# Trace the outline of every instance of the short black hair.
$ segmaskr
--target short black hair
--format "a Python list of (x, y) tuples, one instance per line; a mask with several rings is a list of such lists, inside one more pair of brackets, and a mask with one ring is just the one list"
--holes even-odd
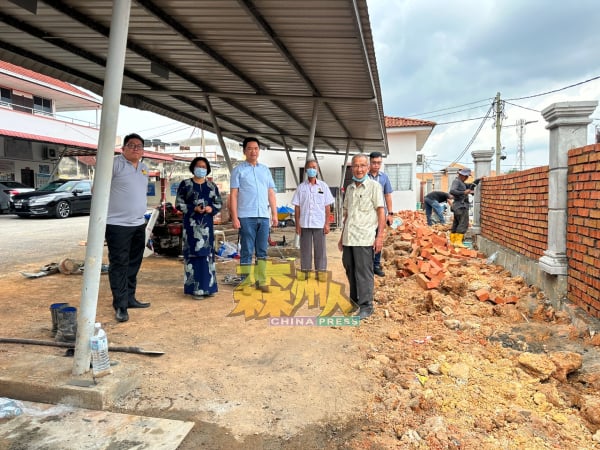
[(378, 158), (382, 157), (382, 153), (377, 151), (374, 151), (370, 153), (369, 158)]
[(248, 143), (252, 142), (256, 142), (259, 146), (260, 148), (260, 141), (255, 137), (246, 137), (243, 141), (242, 147), (244, 151), (245, 150)]
[(206, 165), (207, 171), (207, 176), (211, 173), (211, 169), (210, 164), (207, 158), (203, 157), (197, 157), (192, 160), (192, 161), (189, 166), (189, 171), (193, 174), (197, 163), (200, 161), (204, 161)]
[(135, 133), (132, 133), (125, 136), (123, 142), (123, 146), (126, 146), (128, 142), (132, 139), (139, 139), (142, 143), (143, 146), (145, 142), (144, 140), (140, 135)]

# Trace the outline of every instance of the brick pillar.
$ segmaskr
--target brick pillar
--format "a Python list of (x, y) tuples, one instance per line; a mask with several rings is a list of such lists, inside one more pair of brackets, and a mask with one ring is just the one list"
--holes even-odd
[[(490, 177), (491, 169), (491, 163), (495, 153), (494, 150), (476, 150), (471, 153), (474, 163), (474, 178)], [(481, 193), (478, 187), (475, 192), (474, 200), (473, 219), (473, 224), (471, 230), (472, 235), (477, 235), (481, 234), (481, 219), (480, 215), (481, 209)]]
[(582, 101), (580, 102), (565, 102), (555, 103), (546, 108), (541, 112), (547, 123), (546, 129), (550, 130), (549, 137), (549, 163), (548, 236), (547, 249), (539, 260), (539, 265), (541, 270), (551, 275), (567, 275), (566, 242), (567, 212), (567, 195), (568, 153), (570, 149), (584, 146), (587, 142), (587, 127), (591, 122), (590, 116), (598, 105), (598, 101)]

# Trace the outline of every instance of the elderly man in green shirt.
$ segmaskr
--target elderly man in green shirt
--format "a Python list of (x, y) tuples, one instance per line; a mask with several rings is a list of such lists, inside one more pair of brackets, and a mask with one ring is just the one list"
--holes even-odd
[(369, 157), (365, 154), (357, 154), (352, 159), (352, 183), (346, 188), (343, 206), (343, 226), (342, 235), (337, 246), (342, 253), (342, 260), (349, 283), (350, 293), (350, 299), (358, 305), (359, 309), (358, 314), (361, 320), (368, 318), (373, 312), (374, 269), (373, 264), (374, 253), (380, 252), (383, 246), (385, 227), (385, 213), (383, 193), (381, 185), (368, 177), (369, 165)]

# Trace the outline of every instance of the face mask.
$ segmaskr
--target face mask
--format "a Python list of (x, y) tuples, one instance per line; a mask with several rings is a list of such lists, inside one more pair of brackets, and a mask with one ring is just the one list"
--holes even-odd
[(367, 180), (368, 176), (368, 174), (367, 174), (362, 178), (360, 178), (360, 179), (354, 176), (352, 178), (353, 181), (357, 182), (362, 183)]
[(317, 169), (311, 168), (307, 168), (309, 169), (306, 169), (307, 176), (310, 178), (313, 178), (317, 176)]
[(207, 173), (207, 168), (197, 167), (194, 169), (194, 175), (199, 178), (203, 178), (206, 177)]

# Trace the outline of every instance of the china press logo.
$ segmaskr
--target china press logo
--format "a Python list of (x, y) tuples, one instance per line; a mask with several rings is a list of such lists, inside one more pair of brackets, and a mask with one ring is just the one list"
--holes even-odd
[[(355, 326), (359, 324), (359, 318), (351, 315), (356, 309), (355, 305), (344, 293), (345, 286), (331, 279), (331, 272), (321, 272), (317, 275), (313, 272), (297, 272), (292, 261), (277, 263), (265, 260), (268, 292), (264, 292), (256, 288), (256, 281), (253, 271), (256, 266), (246, 266), (246, 270), (251, 267), (250, 274), (232, 291), (235, 305), (229, 316), (243, 315), (246, 320), (257, 319), (269, 319), (271, 325), (278, 326)], [(316, 310), (315, 317), (296, 317), (296, 313), (303, 306)], [(238, 273), (241, 274), (241, 266), (238, 266)], [(343, 316), (333, 316), (340, 312)]]

